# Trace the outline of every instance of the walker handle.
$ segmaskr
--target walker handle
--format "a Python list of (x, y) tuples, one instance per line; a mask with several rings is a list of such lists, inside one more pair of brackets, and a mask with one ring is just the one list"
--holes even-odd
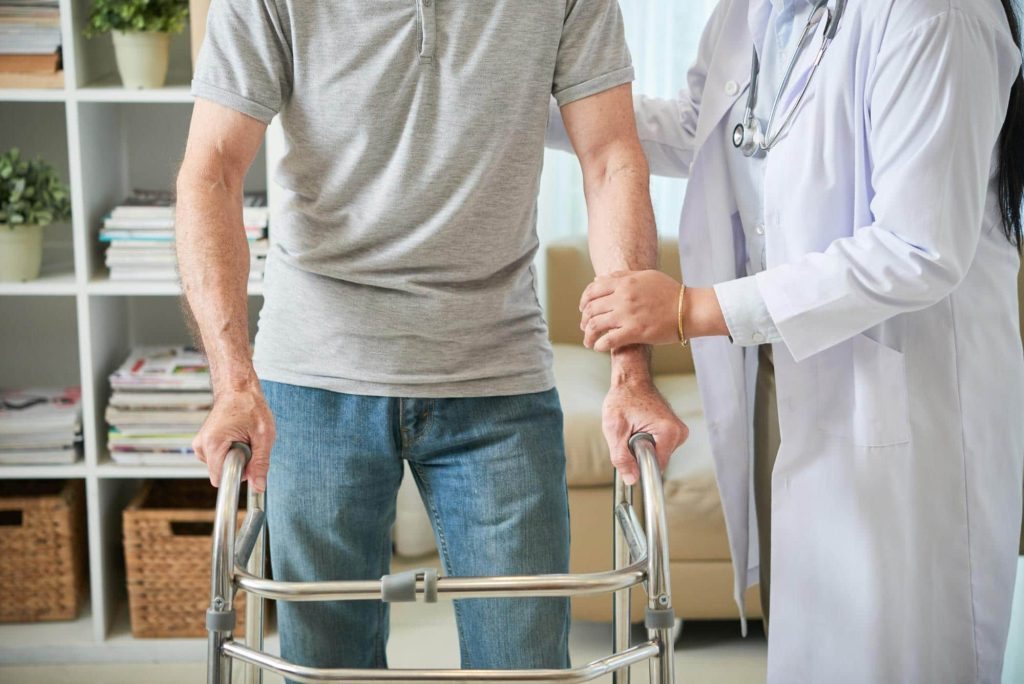
[(235, 556), (235, 542), (239, 494), (243, 473), (252, 456), (251, 447), (241, 442), (232, 442), (222, 465), (221, 481), (218, 489), (212, 542), (211, 603), (206, 614), (206, 624), (208, 631), (208, 682), (231, 681), (231, 659), (222, 652), (223, 643), (230, 639), (236, 620), (233, 606), (234, 588), (232, 581)]
[(670, 572), (670, 560), (668, 550), (668, 534), (662, 477), (655, 450), (655, 438), (647, 432), (637, 432), (629, 440), (628, 445), (638, 463), (642, 487), (647, 543), (648, 604), (645, 617), (645, 623), (650, 635), (656, 638), (660, 648), (659, 667), (652, 671), (652, 684), (671, 684), (674, 680), (674, 670), (672, 652), (672, 630), (675, 620), (671, 597)]

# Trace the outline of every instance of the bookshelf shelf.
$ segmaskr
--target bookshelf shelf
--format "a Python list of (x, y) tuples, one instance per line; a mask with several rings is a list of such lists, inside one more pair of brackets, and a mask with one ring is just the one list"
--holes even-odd
[[(97, 237), (105, 215), (135, 189), (171, 189), (184, 149), (191, 114), (189, 30), (172, 38), (169, 75), (166, 87), (150, 90), (127, 90), (120, 85), (109, 36), (82, 37), (92, 0), (60, 0), (65, 87), (52, 89), (0, 88), (0, 149), (18, 146), (26, 156), (43, 156), (71, 188), (72, 221), (46, 229), (43, 278), (27, 283), (0, 283), (0, 386), (81, 385), (84, 457), (75, 464), (0, 465), (0, 480), (78, 478), (85, 481), (89, 571), (89, 606), (72, 622), (0, 625), (0, 664), (20, 663), (204, 659), (206, 646), (203, 639), (133, 639), (129, 627), (122, 547), (122, 511), (147, 478), (206, 478), (206, 468), (198, 462), (185, 466), (125, 466), (112, 461), (107, 451), (104, 415), (110, 394), (108, 378), (135, 345), (187, 344), (191, 338), (180, 309), (180, 286), (174, 282), (111, 281), (105, 265), (105, 248)], [(245, 184), (245, 191), (267, 191), (274, 202), (266, 147), (257, 157)], [(250, 330), (254, 332), (263, 283), (250, 284)]]
[(144, 465), (136, 466), (122, 465), (113, 461), (105, 451), (99, 459), (99, 464), (96, 469), (97, 475), (102, 478), (127, 479), (147, 478), (152, 479), (207, 479), (207, 470), (205, 465), (189, 457), (190, 464), (177, 466), (148, 466)]
[(45, 275), (34, 281), (25, 282), (5, 283), (0, 282), (0, 296), (25, 295), (41, 295), (74, 296), (78, 291), (76, 280), (73, 272)]
[(0, 101), (7, 102), (63, 102), (67, 97), (67, 90), (64, 88), (0, 88)]
[(34, 623), (10, 623), (0, 624), (0, 663), (9, 664), (25, 664), (53, 662), (57, 653), (83, 661), (96, 645), (93, 636), (93, 614), (87, 604), (74, 621)]
[(188, 104), (192, 102), (187, 79), (177, 78), (169, 79), (168, 85), (158, 89), (138, 90), (126, 89), (122, 87), (119, 79), (114, 74), (74, 91), (74, 98), (79, 101), (102, 102), (155, 103), (184, 103)]
[[(8, 465), (0, 463), (0, 479), (4, 480), (17, 479), (80, 479), (86, 477), (87, 469), (84, 462), (80, 461), (73, 464)], [(3, 637), (0, 630), (0, 643)]]
[[(119, 281), (111, 280), (104, 274), (93, 277), (87, 285), (87, 292), (92, 295), (107, 296), (181, 296), (181, 288), (179, 283), (167, 281)], [(263, 292), (262, 282), (253, 282), (248, 285), (248, 295), (253, 296), (261, 296)]]

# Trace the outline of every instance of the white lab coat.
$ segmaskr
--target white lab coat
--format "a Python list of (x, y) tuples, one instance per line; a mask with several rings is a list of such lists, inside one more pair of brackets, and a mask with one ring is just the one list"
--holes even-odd
[[(771, 636), (768, 657), (768, 682), (934, 683), (998, 681), (1006, 641), (1020, 527), (1024, 462), (1024, 372), (1015, 285), (1020, 258), (1001, 233), (991, 170), (1012, 79), (1020, 66), (999, 0), (852, 0), (793, 125), (767, 157), (765, 197), (767, 269), (756, 278), (784, 342), (774, 346), (781, 445), (773, 476)], [(679, 231), (683, 271), (689, 286), (707, 286), (744, 275), (744, 240), (724, 155), (739, 153), (726, 142), (734, 122), (727, 115), (749, 82), (751, 46), (745, 0), (722, 0), (707, 26), (685, 89), (676, 100), (636, 99), (638, 129), (654, 173), (689, 178)], [(693, 340), (693, 352), (714, 454), (736, 576), (736, 601), (758, 578), (756, 529), (751, 492), (752, 402), (757, 355), (718, 337)], [(569, 146), (556, 116), (548, 144)]]

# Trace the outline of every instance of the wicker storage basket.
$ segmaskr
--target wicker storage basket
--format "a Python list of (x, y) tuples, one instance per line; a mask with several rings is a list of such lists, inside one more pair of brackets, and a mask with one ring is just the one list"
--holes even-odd
[(83, 481), (48, 480), (44, 481), (0, 481), (0, 622), (18, 622), (73, 619), (77, 617), (85, 592), (85, 515)]
[[(217, 491), (205, 480), (162, 480), (147, 482), (123, 512), (124, 544), (132, 634), (136, 637), (188, 637), (205, 636), (205, 612), (209, 604), (212, 532)], [(234, 601), (237, 613), (236, 634), (242, 634), (244, 625), (244, 595), (240, 592)], [(241, 522), (243, 515), (241, 511), (237, 523)]]

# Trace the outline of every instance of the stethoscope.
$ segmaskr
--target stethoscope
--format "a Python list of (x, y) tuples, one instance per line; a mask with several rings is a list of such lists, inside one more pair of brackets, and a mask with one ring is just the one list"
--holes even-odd
[[(756, 47), (753, 52), (750, 82), (743, 122), (736, 125), (733, 134), (733, 145), (747, 157), (763, 156), (774, 146), (783, 132), (788, 127), (804, 98), (815, 73), (827, 49), (835, 36), (846, 5), (846, 0), (837, 0), (834, 14), (828, 7), (829, 0), (816, 0), (801, 37), (772, 106), (766, 131), (762, 131), (761, 123), (754, 115), (754, 108), (756, 103), (760, 64)], [(773, 130), (777, 111), (808, 37), (824, 16), (828, 18), (822, 42), (796, 103), (778, 129)]]

